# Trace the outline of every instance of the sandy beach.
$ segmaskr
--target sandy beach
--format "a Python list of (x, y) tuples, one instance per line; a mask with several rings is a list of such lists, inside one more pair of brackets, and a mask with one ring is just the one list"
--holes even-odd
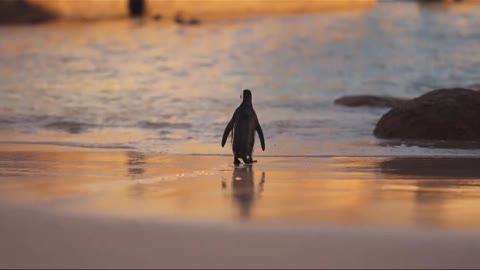
[(170, 221), (147, 222), (130, 219), (87, 218), (57, 213), (53, 214), (40, 209), (22, 208), (2, 204), (0, 208), (1, 222), (0, 267), (5, 268), (267, 268), (477, 268), (480, 262), (477, 255), (480, 244), (479, 234), (432, 232), (324, 226), (250, 225), (208, 223), (186, 223)]
[[(0, 217), (0, 268), (84, 268), (112, 267), (117, 268), (250, 268), (257, 267), (280, 268), (476, 268), (480, 263), (477, 253), (480, 243), (478, 209), (480, 172), (475, 166), (477, 158), (457, 158), (457, 164), (448, 159), (418, 158), (403, 159), (356, 157), (258, 157), (259, 162), (250, 167), (233, 168), (229, 156), (210, 156), (143, 153), (119, 149), (92, 149), (36, 144), (3, 144), (0, 153)], [(436, 170), (441, 162), (454, 164), (438, 174)]]

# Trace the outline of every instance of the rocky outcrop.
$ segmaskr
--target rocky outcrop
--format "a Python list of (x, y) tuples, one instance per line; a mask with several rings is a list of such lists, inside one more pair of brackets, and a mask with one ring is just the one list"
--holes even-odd
[(432, 91), (419, 97), (406, 102), (392, 109), (381, 117), (374, 130), (374, 135), (380, 138), (419, 139), (460, 140), (465, 140), (480, 141), (480, 92), (461, 88), (453, 89), (441, 89)]
[(38, 23), (48, 21), (56, 18), (56, 14), (40, 6), (34, 5), (24, 0), (5, 0), (0, 2), (0, 24), (29, 23)]
[(333, 102), (338, 105), (349, 106), (355, 107), (358, 106), (381, 107), (395, 107), (404, 104), (408, 99), (403, 98), (399, 98), (387, 96), (362, 95), (361, 95), (356, 95), (352, 96), (348, 96), (340, 97)]
[(0, 23), (34, 23), (47, 21), (57, 19), (80, 20), (89, 20), (110, 19), (123, 17), (127, 17), (129, 13), (128, 6), (128, 0), (40, 0), (2, 0), (0, 3)]

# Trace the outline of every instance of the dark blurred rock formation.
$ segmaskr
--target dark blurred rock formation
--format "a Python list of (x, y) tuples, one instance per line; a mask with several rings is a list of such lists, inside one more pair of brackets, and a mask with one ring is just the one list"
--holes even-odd
[(429, 92), (417, 98), (413, 99), (395, 107), (381, 117), (374, 130), (374, 135), (380, 138), (415, 139), (458, 140), (463, 140), (480, 141), (480, 92), (462, 88), (455, 88), (453, 89), (440, 89)]
[(40, 6), (30, 3), (25, 0), (5, 0), (0, 2), (0, 23), (4, 24), (7, 23), (11, 24), (20, 23), (38, 23), (48, 21), (56, 18), (54, 13)]

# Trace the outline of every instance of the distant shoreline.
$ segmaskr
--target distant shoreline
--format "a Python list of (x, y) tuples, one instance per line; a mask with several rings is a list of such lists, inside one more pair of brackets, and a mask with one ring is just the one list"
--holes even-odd
[(176, 21), (185, 20), (192, 22), (199, 22), (262, 15), (289, 14), (301, 14), (323, 12), (368, 10), (376, 5), (377, 0), (337, 0), (333, 1), (285, 0), (245, 0), (241, 1), (227, 0), (165, 0), (161, 1), (149, 0), (104, 0), (100, 1), (90, 0), (77, 1), (63, 0), (38, 0), (8, 1), (0, 1), (0, 24), (7, 24), (38, 23), (55, 20), (78, 20), (82, 21), (126, 18), (135, 16), (142, 17), (149, 17), (158, 20)]

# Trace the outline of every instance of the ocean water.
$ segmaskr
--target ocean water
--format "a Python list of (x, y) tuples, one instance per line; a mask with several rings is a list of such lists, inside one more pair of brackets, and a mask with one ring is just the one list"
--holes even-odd
[(80, 23), (55, 23), (36, 25), (0, 27), (0, 139), (5, 142), (61, 145), (98, 148), (124, 148), (148, 152), (212, 155), (230, 155), (231, 149), (219, 146), (223, 130), (240, 101), (240, 94), (244, 88), (252, 89), (254, 105), (266, 138), (267, 150), (263, 152), (256, 146), (256, 155), (278, 156), (479, 156), (479, 147), (468, 143), (448, 144), (441, 142), (401, 142), (376, 139), (372, 134), (375, 124), (387, 108), (351, 108), (334, 105), (333, 100), (344, 95), (374, 94), (413, 98), (436, 88), (455, 87), (478, 87), (480, 80), (480, 5), (471, 4), (429, 5), (412, 2), (381, 2), (374, 8), (368, 11), (291, 16), (258, 17), (209, 23), (188, 27), (146, 19)]

